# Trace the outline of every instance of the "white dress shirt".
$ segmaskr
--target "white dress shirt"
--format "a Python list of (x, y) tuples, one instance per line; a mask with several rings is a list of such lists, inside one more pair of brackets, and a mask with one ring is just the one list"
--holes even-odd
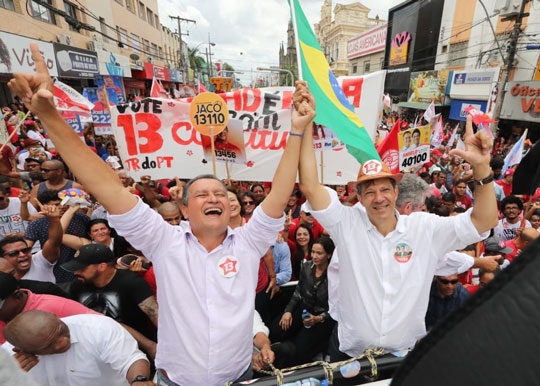
[[(341, 204), (335, 191), (327, 188), (331, 198), (329, 208), (315, 212), (308, 203), (308, 209), (327, 231), (335, 242), (339, 256), (339, 283), (334, 288), (338, 293), (339, 303), (331, 309), (338, 321), (338, 333), (341, 351), (351, 356), (359, 355), (368, 348), (382, 347), (390, 352), (408, 349), (426, 333), (424, 320), (429, 298), (430, 286), (440, 258), (449, 252), (485, 238), (488, 234), (479, 235), (470, 218), (471, 211), (452, 217), (442, 217), (422, 212), (414, 213), (408, 216), (396, 214), (398, 221), (396, 229), (383, 237), (369, 220), (365, 209), (358, 206), (348, 207)], [(329, 273), (329, 282), (333, 275)]]
[[(84, 314), (72, 316), (60, 319), (69, 327), (71, 346), (65, 353), (39, 356), (39, 362), (28, 373), (40, 386), (94, 386), (98, 385), (117, 386), (125, 386), (129, 384), (126, 378), (127, 372), (134, 362), (141, 359), (147, 360), (145, 354), (139, 351), (136, 340), (118, 323), (109, 317), (101, 315)], [(10, 352), (11, 346), (6, 342), (2, 347)]]
[(192, 233), (188, 222), (183, 222), (178, 226), (173, 226), (165, 222), (160, 215), (140, 201), (129, 213), (121, 215), (109, 215), (110, 224), (135, 247), (143, 252), (153, 263), (158, 290), (159, 316), (156, 367), (166, 371), (170, 380), (182, 386), (204, 386), (221, 385), (239, 378), (250, 365), (253, 343), (252, 329), (255, 293), (260, 259), (274, 242), (283, 225), (284, 217), (277, 219), (269, 218), (258, 206), (248, 224), (233, 230), (229, 228), (227, 236), (220, 246), (209, 252), (201, 245)]

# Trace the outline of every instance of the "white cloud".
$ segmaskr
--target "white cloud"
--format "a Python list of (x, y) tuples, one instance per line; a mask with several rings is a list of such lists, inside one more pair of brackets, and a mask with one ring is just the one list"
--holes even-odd
[[(249, 83), (251, 76), (255, 76), (257, 67), (267, 67), (279, 64), (279, 49), (282, 42), (286, 45), (288, 24), (290, 16), (288, 2), (283, 0), (158, 0), (159, 13), (162, 24), (166, 25), (174, 31), (178, 29), (176, 20), (171, 20), (169, 16), (176, 16), (197, 21), (194, 23), (181, 22), (182, 33), (189, 33), (189, 36), (183, 36), (184, 40), (192, 47), (210, 40), (216, 44), (211, 50), (213, 54), (212, 62), (219, 60), (229, 63), (238, 71), (245, 72), (240, 77), (244, 83)], [(374, 18), (377, 13), (381, 19), (386, 19), (388, 8), (400, 4), (400, 0), (363, 0), (362, 4), (371, 9), (370, 16)], [(317, 23), (320, 19), (320, 11), (324, 0), (301, 0), (301, 5), (311, 25)], [(352, 0), (341, 0), (333, 3), (349, 4), (356, 2)], [(200, 49), (203, 54), (206, 46), (201, 46)]]

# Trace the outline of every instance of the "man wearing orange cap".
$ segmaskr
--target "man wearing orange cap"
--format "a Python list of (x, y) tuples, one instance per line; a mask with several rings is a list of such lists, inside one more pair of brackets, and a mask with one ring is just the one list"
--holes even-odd
[[(453, 150), (452, 153), (461, 156), (474, 166), (474, 179), (476, 183), (474, 209), (453, 217), (439, 217), (431, 214), (420, 212), (402, 216), (396, 211), (397, 185), (402, 176), (392, 174), (387, 165), (378, 160), (369, 160), (362, 164), (357, 182), (357, 191), (360, 204), (353, 207), (343, 206), (339, 201), (336, 192), (319, 184), (315, 157), (310, 132), (306, 132), (300, 155), (300, 189), (308, 199), (307, 208), (325, 228), (336, 243), (340, 266), (339, 281), (336, 285), (339, 301), (336, 311), (339, 322), (337, 332), (339, 339), (338, 347), (330, 348), (331, 360), (360, 355), (368, 348), (383, 347), (387, 353), (409, 349), (426, 333), (424, 319), (427, 307), (430, 287), (439, 258), (447, 253), (483, 239), (491, 228), (497, 224), (497, 208), (492, 184), (493, 178), (489, 165), (492, 142), (483, 131), (473, 134), (470, 116), (467, 120), (466, 150)], [(315, 107), (314, 99), (305, 85), (295, 92), (294, 101), (296, 106), (302, 105), (304, 114), (310, 114)]]

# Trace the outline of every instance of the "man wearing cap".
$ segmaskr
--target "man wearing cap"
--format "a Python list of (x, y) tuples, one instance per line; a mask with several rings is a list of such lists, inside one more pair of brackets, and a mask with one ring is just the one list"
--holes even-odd
[(513, 253), (513, 249), (507, 246), (503, 240), (495, 236), (493, 236), (484, 240), (484, 251), (483, 256), (491, 256), (496, 257), (501, 269), (507, 268), (510, 262), (507, 258), (507, 254)]
[[(290, 222), (288, 229), (288, 237), (291, 241), (295, 242), (295, 234), (296, 230), (300, 224), (304, 224), (311, 229), (313, 236), (313, 240), (317, 240), (322, 234), (326, 235), (327, 234), (322, 226), (311, 214), (306, 208), (306, 204), (305, 203), (300, 206), (300, 214), (298, 218), (293, 218)], [(287, 225), (284, 226), (287, 228)]]
[(5, 327), (5, 335), (10, 345), (4, 349), (17, 349), (13, 357), (19, 361), (20, 366), (30, 374), (40, 385), (51, 386), (61, 385), (72, 386), (88, 386), (99, 385), (118, 386), (122, 385), (147, 386), (155, 385), (150, 379), (150, 366), (144, 354), (138, 350), (136, 342), (119, 324), (107, 317), (100, 315), (76, 315), (60, 319), (54, 314), (38, 310), (33, 310), (19, 314)]
[[(315, 157), (309, 131), (305, 135), (300, 157), (300, 189), (308, 199), (307, 209), (321, 222), (336, 244), (339, 256), (340, 272), (337, 287), (339, 302), (336, 310), (338, 317), (339, 352), (331, 352), (332, 360), (339, 357), (360, 355), (368, 348), (382, 347), (388, 352), (404, 350), (413, 346), (426, 333), (424, 320), (431, 283), (439, 260), (447, 253), (484, 238), (497, 221), (496, 203), (493, 191), (491, 171), (489, 167), (491, 140), (483, 131), (473, 134), (472, 121), (469, 116), (467, 120), (466, 150), (455, 150), (451, 151), (474, 165), (474, 179), (478, 182), (475, 191), (476, 205), (471, 211), (452, 217), (440, 217), (419, 211), (408, 216), (397, 213), (395, 206), (398, 192), (397, 185), (402, 176), (391, 174), (388, 166), (378, 160), (368, 160), (362, 164), (357, 182), (358, 196), (361, 206), (348, 207), (341, 204), (335, 192), (319, 184)], [(308, 101), (310, 108), (315, 109), (314, 101), (304, 82), (299, 82), (293, 102)]]
[(503, 173), (503, 178), (496, 181), (495, 183), (500, 186), (502, 187), (505, 196), (507, 197), (511, 195), (512, 193), (512, 186), (514, 171), (514, 169), (510, 168)]
[(156, 327), (158, 322), (158, 306), (152, 290), (143, 278), (135, 273), (128, 270), (117, 270), (116, 265), (116, 260), (110, 248), (102, 244), (92, 243), (80, 248), (69, 262), (62, 264), (62, 268), (74, 274), (77, 280), (70, 285), (70, 293), (74, 299), (92, 309), (123, 323), (127, 324), (147, 337), (156, 341), (155, 329), (149, 327), (148, 318)]
[[(54, 107), (52, 91), (53, 87), (47, 67), (36, 43), (31, 43), (30, 48), (36, 69), (34, 74), (15, 73), (9, 85), (31, 111), (39, 115), (57, 149), (73, 172), (109, 213), (109, 221), (120, 234), (152, 261), (155, 270), (161, 314), (158, 331), (159, 341), (156, 362), (159, 383), (198, 386), (221, 385), (229, 381), (249, 379), (251, 372), (252, 328), (257, 273), (260, 259), (274, 242), (284, 223), (284, 210), (296, 178), (300, 148), (305, 132), (310, 131), (314, 111), (293, 109), (291, 127), (286, 144), (272, 182), (272, 189), (263, 202), (257, 207), (248, 223), (233, 230), (229, 229), (230, 207), (226, 187), (216, 176), (203, 175), (191, 180), (184, 188), (181, 210), (187, 221), (176, 227), (166, 223), (160, 216), (122, 186), (115, 173), (80, 140)], [(167, 131), (160, 131), (157, 136), (165, 135)]]

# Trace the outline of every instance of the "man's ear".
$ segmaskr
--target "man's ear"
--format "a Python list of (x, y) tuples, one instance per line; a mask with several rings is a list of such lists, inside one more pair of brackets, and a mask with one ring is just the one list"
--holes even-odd
[(189, 220), (187, 213), (187, 206), (183, 205), (181, 205), (180, 209), (183, 217), (184, 217), (185, 220)]

